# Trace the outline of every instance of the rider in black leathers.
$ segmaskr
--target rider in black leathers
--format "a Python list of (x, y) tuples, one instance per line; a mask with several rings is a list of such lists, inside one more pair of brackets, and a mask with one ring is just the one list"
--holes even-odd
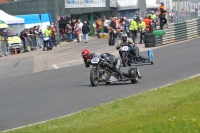
[[(103, 67), (107, 67), (114, 72), (116, 72), (119, 76), (121, 81), (122, 79), (123, 81), (123, 77), (122, 74), (120, 70), (120, 60), (113, 55), (112, 55), (108, 53), (104, 53), (102, 54), (101, 55), (101, 59), (103, 59), (102, 67), (103, 65)], [(91, 62), (90, 62), (93, 57), (96, 53), (92, 53), (90, 54), (89, 50), (85, 49), (87, 50), (83, 50), (82, 52), (82, 56), (84, 60), (85, 66), (88, 67), (89, 67)]]

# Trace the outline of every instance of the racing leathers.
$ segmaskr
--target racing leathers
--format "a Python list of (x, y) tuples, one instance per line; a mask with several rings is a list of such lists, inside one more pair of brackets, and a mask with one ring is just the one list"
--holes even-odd
[(130, 49), (131, 54), (135, 56), (136, 56), (136, 50), (135, 52), (134, 47), (137, 47), (134, 45), (134, 41), (130, 38), (127, 38), (127, 41), (125, 42), (122, 40), (120, 40), (117, 47), (115, 48), (118, 50), (119, 50), (120, 57), (122, 57), (122, 49), (121, 51), (122, 46), (128, 46)]
[(140, 57), (139, 51), (139, 47), (136, 46), (131, 38), (127, 38), (127, 41), (125, 42), (122, 40), (120, 40), (117, 47), (115, 48), (118, 50), (119, 50), (120, 57), (122, 58), (122, 46), (128, 46), (130, 49), (130, 53), (134, 56), (136, 57), (136, 61), (141, 59), (144, 60), (145, 60), (145, 58), (141, 56)]
[[(107, 67), (108, 68), (114, 72), (116, 72), (119, 76), (121, 80), (123, 79), (122, 72), (121, 74), (120, 67), (120, 60), (113, 55), (108, 53), (105, 53), (101, 54), (101, 59), (103, 59), (102, 67), (103, 65), (103, 67)], [(90, 55), (90, 59), (85, 59), (84, 57), (84, 62), (86, 67), (89, 67), (92, 59), (95, 55), (97, 53), (91, 53)]]
[(129, 36), (129, 28), (130, 24), (129, 20), (126, 19), (125, 22), (125, 29), (128, 36)]

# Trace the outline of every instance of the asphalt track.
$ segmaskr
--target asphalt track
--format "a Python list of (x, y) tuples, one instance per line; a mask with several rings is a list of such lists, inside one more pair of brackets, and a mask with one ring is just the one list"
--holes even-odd
[[(137, 84), (130, 84), (130, 82), (118, 83), (110, 85), (101, 84), (96, 87), (91, 87), (89, 79), (89, 75), (91, 68), (85, 68), (84, 65), (79, 65), (71, 67), (62, 68), (57, 70), (48, 70), (36, 73), (32, 73), (19, 76), (4, 78), (0, 80), (0, 131), (1, 131), (38, 122), (58, 117), (72, 113), (104, 103), (128, 96), (136, 94), (186, 78), (200, 73), (200, 46), (199, 44), (200, 38), (185, 42), (167, 46), (153, 50), (154, 54), (155, 64), (153, 65), (138, 66), (139, 70), (143, 77)], [(127, 71), (129, 68), (123, 68), (122, 71)]]

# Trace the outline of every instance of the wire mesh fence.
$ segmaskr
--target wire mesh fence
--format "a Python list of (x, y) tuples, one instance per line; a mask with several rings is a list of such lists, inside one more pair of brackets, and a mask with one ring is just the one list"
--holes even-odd
[(199, 17), (200, 15), (200, 0), (172, 0), (172, 5), (171, 3), (172, 7), (170, 12), (169, 10), (169, 17), (168, 15), (169, 19), (170, 23), (174, 23), (185, 22), (185, 21), (195, 19)]

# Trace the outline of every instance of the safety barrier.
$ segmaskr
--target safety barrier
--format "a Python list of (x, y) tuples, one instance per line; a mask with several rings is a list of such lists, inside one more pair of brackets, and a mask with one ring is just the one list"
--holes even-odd
[(164, 45), (172, 43), (179, 42), (181, 41), (190, 39), (198, 37), (200, 34), (200, 19), (196, 19), (192, 20), (188, 20), (187, 22), (183, 22), (174, 24), (170, 24), (168, 25), (168, 29), (166, 29), (166, 35), (160, 36), (156, 36), (155, 39), (156, 46)]
[(4, 40), (0, 40), (0, 57), (6, 56), (10, 54), (7, 46), (8, 46), (6, 41)]
[[(16, 54), (18, 51), (18, 53), (22, 51), (19, 50), (25, 51), (23, 50), (24, 46), (23, 45), (23, 49), (22, 47), (20, 47), (17, 49), (14, 48), (12, 44), (8, 44), (8, 43), (5, 39), (1, 37), (0, 40), (0, 57), (8, 56), (8, 55), (12, 54)], [(30, 51), (36, 50), (42, 48), (43, 48), (43, 41), (42, 37), (37, 36), (33, 35), (28, 35), (28, 36), (25, 40), (26, 47), (27, 49), (25, 50)]]
[(31, 49), (31, 51), (37, 49), (41, 48), (42, 46), (42, 41), (43, 43), (42, 37), (37, 36), (33, 35), (28, 35), (27, 40), (26, 38), (27, 44), (26, 42), (27, 48)]

